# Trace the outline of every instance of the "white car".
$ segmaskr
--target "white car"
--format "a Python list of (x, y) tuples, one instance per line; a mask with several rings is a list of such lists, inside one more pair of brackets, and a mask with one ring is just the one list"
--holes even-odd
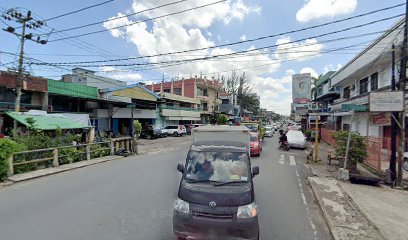
[(306, 138), (302, 132), (297, 130), (289, 130), (286, 135), (288, 140), (288, 146), (291, 147), (306, 149)]
[(184, 125), (168, 125), (170, 126), (166, 126), (164, 129), (167, 131), (168, 135), (177, 136), (182, 136), (187, 134), (187, 131)]
[(265, 129), (265, 137), (272, 137), (273, 135), (274, 130), (272, 126), (266, 126)]

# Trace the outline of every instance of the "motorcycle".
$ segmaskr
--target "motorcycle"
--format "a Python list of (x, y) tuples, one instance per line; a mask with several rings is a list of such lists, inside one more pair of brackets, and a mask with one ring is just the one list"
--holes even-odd
[(289, 151), (289, 146), (287, 141), (283, 142), (280, 142), (280, 144), (279, 149), (283, 149), (284, 150)]

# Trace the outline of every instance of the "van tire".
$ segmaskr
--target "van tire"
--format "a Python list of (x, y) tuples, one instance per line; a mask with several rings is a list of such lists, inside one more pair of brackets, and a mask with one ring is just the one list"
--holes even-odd
[(173, 136), (177, 137), (178, 136), (178, 132), (174, 132), (173, 135)]
[(148, 134), (147, 137), (148, 140), (151, 140), (152, 138), (152, 136)]

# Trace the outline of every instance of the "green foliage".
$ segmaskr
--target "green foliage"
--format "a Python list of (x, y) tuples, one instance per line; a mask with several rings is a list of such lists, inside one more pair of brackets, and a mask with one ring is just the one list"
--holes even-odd
[[(349, 158), (352, 163), (355, 164), (358, 162), (363, 162), (364, 160), (367, 156), (367, 151), (366, 146), (364, 142), (364, 137), (354, 133), (352, 133), (349, 148)], [(333, 138), (334, 138), (336, 142), (335, 149), (335, 153), (337, 157), (344, 157), (346, 152), (348, 133), (347, 131), (338, 131), (334, 133), (333, 134)]]
[(136, 135), (137, 133), (137, 135), (141, 133), (142, 127), (141, 123), (137, 120), (134, 120), (133, 122), (133, 126), (135, 133)]
[(109, 144), (95, 144), (90, 146), (92, 147), (90, 148), (91, 152), (91, 159), (94, 158), (98, 158), (110, 155), (110, 149), (103, 149), (109, 147)]
[(220, 125), (225, 125), (228, 121), (228, 117), (226, 115), (222, 114), (217, 114), (216, 117), (216, 123)]
[(8, 167), (8, 158), (15, 152), (19, 151), (22, 147), (23, 146), (21, 146), (15, 142), (9, 139), (0, 139), (0, 181), (4, 179), (7, 175)]

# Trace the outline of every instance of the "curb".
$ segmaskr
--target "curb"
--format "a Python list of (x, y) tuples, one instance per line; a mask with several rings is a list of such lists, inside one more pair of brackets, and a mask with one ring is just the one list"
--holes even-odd
[(73, 166), (68, 168), (60, 169), (55, 169), (55, 171), (49, 172), (43, 173), (45, 174), (37, 175), (29, 176), (29, 177), (19, 180), (12, 180), (7, 178), (5, 182), (6, 184), (3, 183), (3, 187), (12, 185), (13, 184), (30, 180), (56, 174), (73, 170), (77, 169), (82, 168), (93, 165), (106, 162), (121, 159), (126, 157), (121, 156), (117, 156), (113, 158), (111, 158), (98, 160), (94, 162), (90, 162), (87, 164), (77, 166)]
[[(330, 234), (333, 239), (337, 240), (337, 239), (334, 235), (332, 230), (333, 226), (331, 226), (330, 222), (327, 218), (327, 213), (325, 209), (322, 206), (321, 200), (317, 197), (316, 191), (313, 186), (314, 185), (309, 182), (311, 182), (309, 178), (311, 177), (307, 177), (307, 179), (312, 190), (314, 196), (318, 203), (319, 207), (321, 210), (323, 214), (322, 214), (325, 221), (328, 227)], [(341, 240), (340, 238), (339, 240)]]

